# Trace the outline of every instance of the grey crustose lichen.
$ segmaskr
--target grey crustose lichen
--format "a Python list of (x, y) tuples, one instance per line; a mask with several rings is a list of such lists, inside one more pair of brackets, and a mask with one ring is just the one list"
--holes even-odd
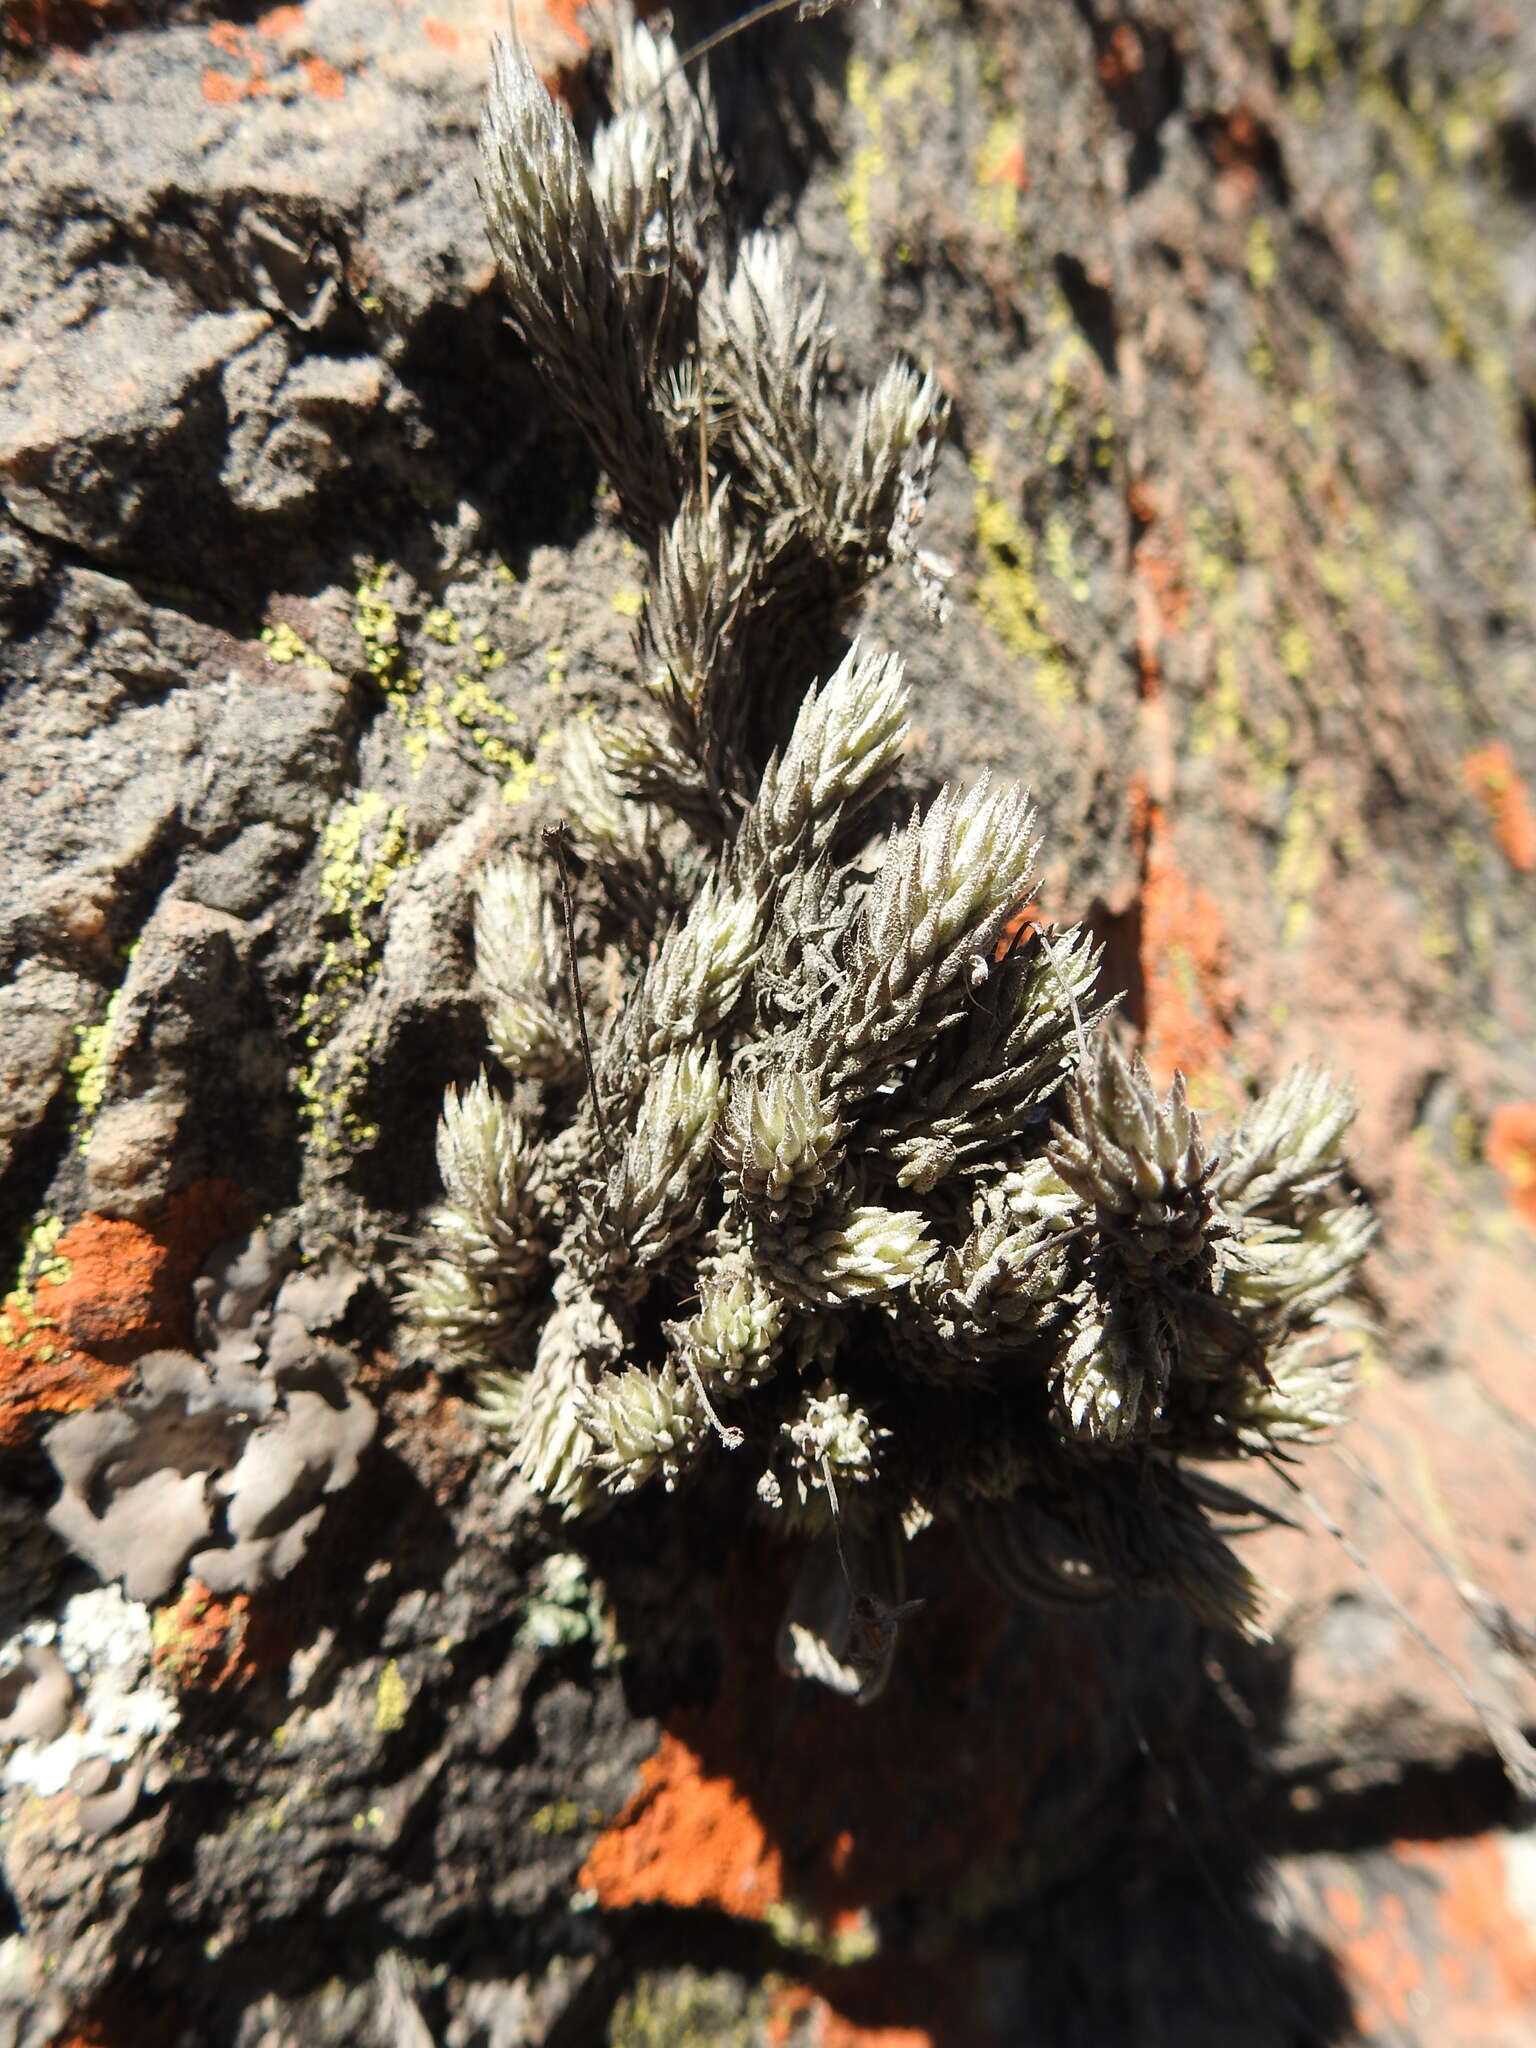
[[(1203, 1467), (1313, 1440), (1339, 1419), (1349, 1371), (1331, 1315), (1371, 1237), (1370, 1216), (1341, 1179), (1350, 1098), (1317, 1069), (1294, 1071), (1213, 1147), (1177, 1080), (1165, 1099), (1109, 1031), (1091, 941), (1022, 924), (1037, 852), (1034, 813), (1018, 787), (947, 788), (904, 818), (891, 809), (907, 725), (901, 662), (840, 636), (854, 598), (884, 563), (902, 561), (939, 603), (942, 570), (912, 542), (946, 412), (933, 379), (893, 365), (836, 431), (825, 389), (828, 331), (783, 239), (729, 236), (708, 89), (682, 77), (670, 43), (629, 22), (619, 28), (613, 115), (588, 158), (517, 47), (499, 49), (484, 140), (486, 210), (518, 331), (553, 393), (583, 429), (651, 566), (636, 652), (647, 708), (626, 722), (571, 727), (564, 794), (576, 888), (570, 948), (552, 860), (518, 850), (478, 877), (474, 940), (494, 1071), (447, 1097), (438, 1148), (445, 1195), (407, 1297), (419, 1328), (478, 1374), (482, 1410), (527, 1482), (571, 1515), (648, 1484), (679, 1490), (716, 1453), (741, 1463), (756, 1511), (811, 1539), (780, 1647), (789, 1666), (866, 1699), (883, 1684), (904, 1605), (903, 1543), (937, 1518), (953, 1519), (988, 1572), (1023, 1598), (1086, 1603), (1127, 1591), (1172, 1593), (1211, 1623), (1256, 1626), (1256, 1585), (1221, 1533), (1252, 1506)], [(591, 1029), (590, 1074), (571, 984), (580, 970)]]

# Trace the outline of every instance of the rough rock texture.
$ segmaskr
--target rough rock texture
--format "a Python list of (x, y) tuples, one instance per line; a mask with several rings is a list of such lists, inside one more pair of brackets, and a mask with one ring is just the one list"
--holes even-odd
[[(1255, 1537), (1250, 1556), (1274, 1587), (1272, 1652), (1211, 1639), (1159, 1606), (1070, 1623), (1006, 1611), (935, 1543), (898, 1685), (866, 1711), (804, 1695), (774, 1673), (770, 1640), (792, 1559), (694, 1510), (686, 1530), (642, 1501), (591, 1527), (550, 1525), (499, 1478), (456, 1382), (393, 1351), (392, 1264), (432, 1195), (436, 1106), (481, 1052), (468, 991), (466, 871), (546, 815), (560, 725), (623, 692), (641, 573), (598, 480), (504, 333), (472, 176), (492, 0), (320, 0), (268, 10), (16, 0), (0, 27), (0, 669), (1, 1218), (17, 1278), (0, 1316), (0, 1620), (16, 1652), (54, 1650), (78, 1695), (67, 1757), (35, 1736), (4, 1742), (0, 2042), (165, 2043), (1020, 2043), (1523, 2042), (1536, 2024), (1534, 1864), (1485, 1725), (1531, 1723), (1536, 1194), (1536, 693), (1536, 22), (1490, 0), (1076, 0), (899, 1), (755, 29), (712, 57), (743, 217), (792, 224), (828, 292), (850, 378), (899, 345), (937, 369), (956, 406), (923, 540), (959, 565), (943, 633), (894, 580), (876, 590), (867, 624), (908, 654), (928, 773), (1023, 775), (1049, 828), (1043, 914), (1094, 919), (1152, 1067), (1216, 1106), (1309, 1053), (1354, 1073), (1363, 1101), (1354, 1164), (1380, 1214), (1366, 1392), (1350, 1433), (1303, 1476), (1366, 1568), (1280, 1489), (1304, 1530)], [(71, 1620), (90, 1578), (49, 1533), (48, 1423), (123, 1394), (142, 1355), (193, 1345), (228, 1243), (265, 1218), (309, 1261), (338, 1246), (365, 1277), (333, 1334), (380, 1433), (282, 1585), (219, 1595), (196, 1583), (117, 1633)], [(524, 11), (541, 62), (579, 97), (586, 28), (566, 4)], [(725, 17), (683, 7), (683, 41)]]

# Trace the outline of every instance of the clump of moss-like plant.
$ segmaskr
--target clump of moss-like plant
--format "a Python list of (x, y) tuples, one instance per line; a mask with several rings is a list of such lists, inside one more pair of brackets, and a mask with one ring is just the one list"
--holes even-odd
[(588, 160), (518, 49), (501, 48), (484, 138), (486, 207), (518, 330), (555, 394), (585, 430), (651, 567), (636, 653), (648, 709), (623, 724), (572, 727), (565, 788), (570, 855), (515, 851), (478, 878), (475, 947), (494, 1068), (445, 1104), (433, 1253), (408, 1284), (417, 1323), (478, 1375), (483, 1409), (530, 1484), (573, 1515), (647, 1484), (679, 1490), (706, 1458), (739, 1460), (763, 1512), (815, 1539), (781, 1641), (792, 1667), (866, 1698), (883, 1683), (903, 1606), (902, 1542), (936, 1517), (955, 1519), (992, 1575), (1021, 1596), (1062, 1601), (1169, 1591), (1214, 1623), (1253, 1624), (1255, 1585), (1219, 1532), (1244, 1499), (1185, 1461), (1252, 1458), (1319, 1436), (1337, 1419), (1347, 1377), (1326, 1317), (1365, 1250), (1372, 1224), (1340, 1178), (1350, 1099), (1317, 1070), (1298, 1069), (1213, 1146), (1177, 1082), (1164, 1098), (1107, 1029), (1090, 941), (1023, 923), (1037, 852), (1034, 815), (1021, 789), (983, 782), (893, 814), (908, 700), (898, 659), (839, 638), (852, 600), (883, 563), (903, 561), (937, 600), (940, 570), (912, 541), (945, 412), (933, 381), (899, 364), (835, 421), (824, 391), (828, 334), (782, 240), (729, 236), (709, 98), (679, 73), (670, 44), (631, 24), (620, 33), (614, 113)]

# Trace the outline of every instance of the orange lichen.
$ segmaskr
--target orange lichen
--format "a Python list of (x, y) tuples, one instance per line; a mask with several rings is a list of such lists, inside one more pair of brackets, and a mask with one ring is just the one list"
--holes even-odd
[(1536, 1103), (1503, 1104), (1494, 1112), (1485, 1139), (1485, 1158), (1508, 1181), (1511, 1205), (1527, 1221), (1536, 1226)]
[(806, 1985), (780, 1985), (773, 1992), (765, 2036), (771, 2048), (781, 2048), (790, 2040), (796, 2020), (816, 2004), (815, 1994)]
[(818, 2048), (934, 2048), (933, 2036), (925, 2029), (896, 2025), (865, 2026), (836, 2013), (825, 2000), (817, 2000), (822, 2012)]
[(303, 59), (302, 68), (309, 89), (316, 97), (327, 100), (340, 100), (345, 91), (345, 81), (341, 72), (332, 64), (317, 55)]
[(1148, 526), (1158, 518), (1158, 503), (1150, 482), (1144, 476), (1130, 479), (1126, 492), (1127, 506), (1134, 521), (1141, 526)]
[(1143, 780), (1134, 778), (1131, 793), (1133, 835), (1140, 853), (1142, 875), (1139, 901), (1142, 1051), (1155, 1080), (1166, 1086), (1177, 1068), (1192, 1080), (1222, 1065), (1231, 1043), (1235, 995), (1228, 971), (1229, 948), (1224, 918), (1214, 896), (1191, 880), (1179, 863), (1164, 808), (1149, 798)]
[(272, 9), (258, 19), (256, 26), (259, 33), (270, 38), (282, 37), (302, 27), (304, 19), (304, 9), (296, 5), (281, 5)]
[[(1536, 2004), (1536, 1942), (1524, 1917), (1510, 1901), (1504, 1859), (1498, 1836), (1487, 1835), (1471, 1840), (1395, 1842), (1385, 1882), (1404, 1886), (1379, 1895), (1370, 1926), (1351, 1926), (1339, 1948), (1362, 2032), (1371, 2035), (1399, 2028), (1418, 2037), (1470, 2042), (1522, 2040)], [(1336, 1888), (1328, 1887), (1324, 1902), (1332, 1906)]]
[(250, 1604), (249, 1595), (237, 1594), (227, 1601), (217, 1600), (201, 1581), (190, 1578), (177, 1601), (155, 1616), (153, 1662), (155, 1672), (177, 1688), (219, 1690), (239, 1673)]
[(249, 74), (242, 80), (215, 68), (204, 70), (201, 87), (204, 99), (212, 104), (230, 104), (241, 99), (265, 94), (268, 89), (264, 61), (251, 31), (230, 21), (215, 21), (207, 30), (208, 41), (219, 53), (247, 66)]
[(200, 1580), (189, 1579), (176, 1602), (163, 1608), (154, 1616), (152, 1662), (157, 1673), (178, 1690), (212, 1692), (245, 1685), (262, 1670), (284, 1663), (292, 1652), (292, 1632), (280, 1618), (259, 1610), (253, 1613), (251, 1596), (240, 1592), (227, 1600), (216, 1598)]
[(1497, 1989), (1509, 2004), (1527, 2008), (1536, 2003), (1536, 1940), (1524, 1915), (1511, 1905), (1504, 1857), (1497, 1837), (1487, 1835), (1467, 1841), (1400, 1843), (1395, 1848), (1402, 1858), (1434, 1873), (1440, 1881), (1438, 1920), (1446, 1939), (1463, 1960), (1475, 1955), (1485, 1959), (1495, 1974)]
[(982, 174), (982, 183), (989, 185), (1006, 185), (1022, 194), (1030, 189), (1030, 177), (1026, 148), (1022, 139), (1016, 139)]
[(1422, 1988), (1424, 1973), (1422, 1961), (1395, 1925), (1381, 1925), (1351, 1938), (1342, 1945), (1343, 1959), (1357, 1996), (1357, 2010), (1367, 2033), (1376, 2034), (1386, 2021), (1406, 2027), (1414, 2014), (1414, 1994)]
[(436, 47), (450, 53), (458, 52), (461, 42), (460, 31), (453, 25), (433, 16), (423, 18), (422, 29), (427, 39)]
[(934, 2036), (925, 2028), (905, 2026), (865, 2025), (847, 2018), (827, 1999), (803, 1985), (787, 1985), (775, 1991), (766, 2030), (766, 2039), (776, 2048), (796, 2037), (796, 2021), (808, 2020), (812, 2031), (808, 2037), (814, 2048), (934, 2048)]
[(1461, 766), (1468, 789), (1481, 800), (1491, 820), (1496, 842), (1511, 866), (1524, 874), (1536, 869), (1536, 817), (1526, 785), (1518, 773), (1510, 748), (1503, 741), (1496, 741), (1466, 756)]
[[(586, 97), (584, 70), (594, 44), (589, 24), (595, 12), (588, 0), (516, 0), (517, 23), (535, 67), (548, 90), (575, 111)], [(644, 20), (658, 11), (659, 0), (639, 0), (634, 12)]]
[(795, 2042), (811, 2048), (959, 2048), (992, 2048), (995, 2038), (983, 2015), (984, 2000), (975, 1970), (962, 1955), (940, 1953), (919, 1959), (909, 1955), (876, 1958), (850, 1967), (822, 1967), (810, 1972), (808, 1981), (777, 1986), (770, 2004), (764, 2038), (776, 2048)]
[(166, 2012), (152, 2013), (141, 1997), (131, 1991), (114, 1989), (93, 2003), (88, 2012), (76, 2014), (62, 2033), (52, 2037), (48, 2048), (141, 2048), (144, 2042), (174, 2038), (180, 2024), (180, 2014), (174, 2021)]
[(1357, 1932), (1364, 1925), (1365, 1915), (1364, 1903), (1358, 1892), (1343, 1885), (1326, 1885), (1323, 1890), (1323, 1904), (1332, 1922), (1338, 1927), (1349, 1933)]
[(658, 1902), (680, 1907), (708, 1907), (734, 1916), (756, 1918), (784, 1897), (781, 1860), (752, 1807), (727, 1777), (711, 1774), (685, 1741), (665, 1731), (657, 1751), (642, 1767), (640, 1787), (595, 1846), (580, 1877), (608, 1910)]
[[(581, 20), (587, 9), (587, 0), (537, 0), (537, 5), (532, 10), (549, 26), (558, 30), (585, 49), (591, 48), (591, 39)], [(636, 10), (642, 16), (652, 10), (643, 6)]]
[[(951, 1558), (958, 1585), (907, 1624), (903, 1649), (913, 1668), (934, 1675), (922, 1686), (893, 1684), (880, 1699), (855, 1711), (835, 1696), (787, 1679), (777, 1668), (773, 1643), (796, 1561), (793, 1549), (754, 1534), (736, 1560), (720, 1598), (723, 1676), (713, 1704), (673, 1715), (634, 1795), (592, 1849), (582, 1878), (608, 1909), (644, 1904), (699, 1906), (755, 1918), (783, 1900), (831, 1930), (842, 1913), (877, 1908), (912, 1891), (959, 1883), (1006, 1860), (1043, 1773), (1062, 1769), (1086, 1736), (1103, 1681), (1091, 1642), (1066, 1628), (1046, 1660), (1009, 1660), (991, 1682), (1004, 1696), (980, 1728), (973, 1713), (977, 1687), (990, 1670), (1010, 1610)], [(1037, 1742), (1023, 1763), (1016, 1753), (1007, 1703), (1024, 1690)], [(917, 2015), (904, 2008), (859, 2017), (907, 2022)], [(764, 1724), (779, 1731), (771, 1745), (761, 1740)]]
[(24, 1442), (39, 1418), (60, 1415), (99, 1405), (122, 1388), (129, 1372), (60, 1344), (57, 1331), (43, 1321), (24, 1325), (10, 1309), (0, 1315), (0, 1447)]
[(41, 1278), (26, 1309), (13, 1304), (0, 1315), (0, 1445), (24, 1441), (40, 1416), (70, 1413), (99, 1404), (122, 1387), (133, 1358), (156, 1348), (187, 1345), (192, 1339), (191, 1280), (215, 1244), (249, 1226), (249, 1207), (229, 1182), (201, 1182), (172, 1198), (149, 1225), (87, 1213), (60, 1237), (54, 1251), (62, 1276)]

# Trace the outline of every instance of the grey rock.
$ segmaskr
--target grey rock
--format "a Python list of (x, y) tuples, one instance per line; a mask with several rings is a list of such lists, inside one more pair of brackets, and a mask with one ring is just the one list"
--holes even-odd
[(308, 837), (300, 832), (264, 820), (243, 827), (229, 843), (207, 854), (188, 853), (181, 862), (170, 893), (239, 920), (257, 919), (282, 892), (284, 880), (307, 850)]
[(0, 987), (0, 1177), (9, 1169), (18, 1143), (39, 1124), (65, 1086), (66, 1070), (78, 1033), (90, 1017), (90, 990), (79, 976), (35, 959), (25, 962), (13, 980)]
[(295, 363), (291, 341), (279, 331), (265, 335), (226, 364), (221, 381), (231, 425), (221, 480), (236, 510), (257, 514), (287, 511), (312, 499), (320, 482), (346, 461), (346, 450), (333, 431), (339, 426), (354, 434), (383, 400), (392, 381), (377, 358), (311, 356)]
[[(230, 1093), (239, 1088), (241, 1044), (247, 1030), (249, 928), (242, 921), (192, 902), (167, 900), (143, 933), (118, 997), (103, 1052), (105, 1103), (86, 1152), (86, 1175), (92, 1205), (111, 1215), (143, 1214), (167, 1193), (176, 1170), (193, 1179), (209, 1165), (207, 1134), (199, 1128), (182, 1133), (211, 1088)], [(216, 1071), (209, 1073), (210, 1047), (218, 1047)]]
[(102, 1110), (90, 1130), (84, 1156), (84, 1187), (87, 1201), (96, 1213), (122, 1219), (145, 1219), (159, 1209), (170, 1192), (178, 1163), (178, 1142), (187, 1114), (187, 1102), (179, 1090), (158, 1089), (132, 1099), (110, 1103)]
[(27, 534), (10, 519), (0, 516), (0, 617), (10, 613), (41, 587), (47, 574), (50, 558), (46, 548)]
[(23, 328), (17, 340), (30, 362), (0, 403), (0, 494), (19, 526), (107, 558), (119, 553), (184, 467), (194, 467), (216, 424), (221, 366), (265, 329), (270, 317), (257, 311), (184, 317), (171, 291), (145, 291), (131, 308), (104, 301), (83, 320), (72, 306), (68, 323), (51, 332)]

